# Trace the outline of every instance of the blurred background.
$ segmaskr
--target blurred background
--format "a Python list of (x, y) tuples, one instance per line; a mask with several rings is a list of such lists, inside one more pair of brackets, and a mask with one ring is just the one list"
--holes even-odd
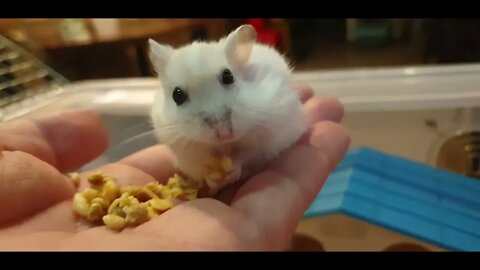
[(259, 33), (259, 40), (276, 47), (288, 56), (293, 62), (297, 70), (346, 69), (350, 68), (440, 64), (480, 62), (480, 20), (476, 19), (0, 19), (0, 33), (32, 52), (43, 61), (71, 81), (104, 78), (139, 77), (152, 75), (146, 53), (146, 42), (149, 37), (159, 41), (177, 46), (183, 45), (197, 39), (218, 39), (242, 23), (252, 23)]

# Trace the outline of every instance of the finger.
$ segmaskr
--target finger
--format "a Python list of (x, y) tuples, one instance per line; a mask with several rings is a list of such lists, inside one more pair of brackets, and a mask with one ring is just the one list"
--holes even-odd
[(2, 151), (0, 155), (0, 225), (3, 225), (30, 217), (36, 213), (62, 201), (69, 199), (73, 195), (74, 189), (72, 183), (66, 180), (66, 178), (50, 165), (29, 154), (18, 151), (13, 152), (7, 151)]
[(349, 145), (350, 139), (344, 130), (337, 124), (330, 122), (323, 122), (315, 124), (309, 143), (296, 145), (267, 170), (251, 178), (240, 188), (233, 201), (232, 207), (244, 213), (256, 222), (268, 239), (277, 246), (286, 245), (304, 213), (320, 190), (324, 182), (331, 171), (344, 155)]
[(14, 121), (6, 123), (0, 125), (0, 149), (15, 151), (17, 150), (29, 153), (55, 167), (62, 172), (72, 171), (80, 167), (100, 154), (106, 149), (108, 142), (107, 133), (99, 115), (92, 111), (73, 111), (35, 119)]
[(129, 156), (121, 160), (120, 163), (131, 166), (143, 171), (151, 176), (160, 182), (164, 182), (168, 180), (175, 173), (174, 158), (173, 154), (167, 146), (163, 145), (156, 145), (143, 150)]
[(216, 199), (228, 205), (230, 205), (233, 199), (245, 181), (238, 181), (225, 187), (219, 191), (215, 198)]
[[(71, 186), (72, 191), (61, 200), (54, 200), (50, 203), (45, 204), (45, 207), (39, 208), (43, 211), (33, 211), (28, 215), (23, 215), (29, 220), (25, 220), (21, 223), (14, 226), (10, 226), (8, 230), (2, 230), (1, 234), (17, 234), (33, 232), (50, 231), (75, 232), (85, 230), (90, 228), (89, 224), (80, 225), (74, 214), (71, 198), (74, 190)], [(125, 164), (115, 163), (103, 166), (93, 171), (87, 172), (80, 174), (82, 181), (79, 190), (82, 190), (88, 186), (87, 178), (90, 173), (97, 172), (101, 172), (115, 177), (120, 186), (133, 185), (144, 185), (155, 180), (152, 176), (137, 168)], [(37, 205), (36, 198), (25, 199), (26, 208), (28, 208), (30, 203)], [(0, 203), (4, 206), (8, 205), (1, 200), (4, 197), (2, 191), (5, 191), (0, 189)], [(50, 181), (46, 181), (42, 187), (48, 189), (51, 185)], [(70, 184), (64, 178), (63, 183)], [(52, 177), (48, 177), (47, 180), (52, 180)], [(0, 207), (0, 212), (4, 210)], [(17, 202), (11, 202), (17, 204)], [(0, 219), (0, 225), (2, 224)]]
[[(0, 230), (0, 236), (7, 235), (22, 235), (34, 232), (56, 231), (57, 232), (77, 232), (81, 227), (79, 222), (73, 210), (72, 200), (66, 200), (49, 207), (49, 208), (39, 212), (27, 220), (22, 220), (22, 222), (4, 229)], [(81, 226), (86, 228), (86, 226)]]
[(343, 119), (344, 110), (343, 106), (338, 99), (332, 98), (325, 98), (313, 97), (306, 102), (304, 106), (306, 111), (310, 118), (310, 123), (313, 124), (320, 121), (330, 121), (339, 123)]
[(295, 88), (296, 92), (297, 90), (300, 97), (301, 102), (304, 103), (311, 98), (312, 98), (314, 94), (313, 89), (309, 86), (302, 86)]
[[(173, 175), (173, 167), (170, 154), (171, 154), (165, 146), (154, 146), (127, 157), (118, 163), (108, 164), (97, 169), (80, 174), (82, 181), (79, 190), (83, 190), (88, 184), (87, 179), (90, 174), (96, 172), (102, 172), (116, 178), (120, 186), (131, 185), (143, 185), (150, 182), (158, 180), (166, 181), (169, 177)], [(51, 230), (71, 232), (89, 228), (87, 227), (79, 228), (76, 220), (73, 215), (71, 200), (67, 200), (50, 208), (37, 214), (21, 224), (12, 227), (7, 233), (16, 233)], [(47, 188), (52, 184), (45, 182), (43, 188)], [(48, 180), (53, 179), (50, 177), (42, 177)], [(7, 179), (4, 177), (0, 175), (0, 179)], [(62, 183), (68, 183), (68, 181), (63, 180)], [(4, 198), (0, 190), (0, 196)], [(47, 205), (44, 209), (50, 205)], [(32, 212), (32, 215), (36, 213)]]

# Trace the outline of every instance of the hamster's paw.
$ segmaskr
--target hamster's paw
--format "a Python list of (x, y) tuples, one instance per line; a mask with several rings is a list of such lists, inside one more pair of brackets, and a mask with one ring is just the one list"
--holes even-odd
[(234, 162), (232, 170), (224, 177), (222, 185), (225, 186), (233, 183), (239, 180), (241, 176), (242, 172), (242, 169), (240, 163), (236, 164)]
[(229, 160), (228, 163), (226, 160), (222, 167), (224, 170), (214, 172), (208, 175), (205, 180), (207, 185), (210, 189), (211, 193), (215, 194), (222, 188), (239, 180), (242, 174), (242, 170), (241, 163), (239, 162)]

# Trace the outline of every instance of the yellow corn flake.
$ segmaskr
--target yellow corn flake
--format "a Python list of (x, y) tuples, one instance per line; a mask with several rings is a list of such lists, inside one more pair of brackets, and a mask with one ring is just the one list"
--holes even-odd
[(126, 213), (124, 212), (122, 208), (116, 207), (112, 208), (109, 208), (108, 211), (108, 215), (113, 215), (125, 218), (126, 217)]
[(147, 188), (143, 188), (141, 191), (142, 196), (144, 194), (148, 196), (144, 196), (147, 198), (142, 201), (146, 201), (150, 199), (159, 198), (159, 196), (151, 190)]
[(174, 176), (169, 179), (167, 185), (167, 187), (171, 188), (175, 187), (184, 188), (188, 186), (189, 184), (186, 179), (181, 176), (178, 174), (174, 174)]
[(169, 199), (173, 197), (172, 192), (172, 190), (168, 188), (164, 188), (163, 190), (162, 188), (161, 196), (159, 196), (163, 199)]
[(138, 200), (138, 199), (131, 195), (125, 197), (120, 201), (119, 206), (123, 208), (123, 207), (137, 204), (141, 203)]
[(121, 189), (121, 193), (123, 194), (127, 193), (132, 196), (139, 200), (140, 202), (144, 202), (149, 200), (153, 198), (156, 198), (160, 196), (160, 193), (155, 192), (151, 187), (150, 189), (148, 184), (147, 186), (143, 187), (130, 186), (122, 187)]
[(167, 184), (168, 187), (177, 187), (181, 186), (183, 181), (182, 182), (182, 178), (179, 175), (175, 174), (174, 176), (170, 178)]
[(182, 190), (181, 189), (178, 185), (178, 181), (176, 184), (172, 184), (171, 186), (166, 186), (159, 184), (151, 183), (147, 184), (146, 190), (147, 189), (152, 192), (157, 196), (155, 197), (152, 196), (150, 199), (157, 198), (164, 199), (168, 199), (173, 197), (178, 194), (178, 189)]
[(116, 180), (113, 176), (107, 175), (102, 175), (103, 177), (104, 182), (116, 182)]
[(147, 189), (151, 191), (158, 197), (162, 198), (163, 196), (164, 190), (168, 187), (166, 187), (161, 184), (153, 182), (149, 182), (145, 187), (145, 189)]
[(102, 218), (102, 216), (106, 214), (107, 213), (106, 209), (103, 208), (101, 204), (97, 203), (93, 203), (91, 204), (86, 217), (87, 220), (92, 222), (97, 221)]
[(119, 207), (120, 202), (124, 199), (125, 199), (125, 195), (128, 196), (130, 196), (126, 193), (123, 193), (121, 197), (114, 200), (110, 205), (108, 209), (108, 213), (111, 214), (113, 214), (117, 209), (121, 210), (121, 207)]
[(120, 197), (120, 198), (115, 199), (111, 204), (109, 208), (109, 212), (113, 210), (113, 208), (118, 208), (122, 209), (123, 207), (131, 204), (131, 198), (135, 198), (128, 193), (123, 193)]
[(135, 186), (125, 186), (120, 188), (120, 192), (123, 194), (128, 193), (131, 195), (135, 196), (141, 189), (141, 187)]
[(233, 168), (232, 159), (227, 156), (223, 156), (221, 159), (221, 166), (224, 172), (230, 172)]
[(119, 197), (120, 193), (119, 187), (118, 187), (116, 183), (112, 181), (107, 181), (102, 188), (102, 197), (107, 201), (110, 203), (114, 201), (115, 199)]
[(150, 220), (156, 217), (157, 215), (158, 217), (158, 213), (152, 208), (154, 207), (149, 206), (147, 207), (148, 215), (149, 220)]
[(164, 199), (175, 199), (179, 197), (182, 193), (182, 189), (178, 187), (173, 187), (175, 188), (171, 188), (169, 194), (170, 196)]
[(174, 198), (177, 192), (178, 188), (164, 187), (162, 189), (162, 197), (160, 198), (166, 199), (170, 199)]
[(95, 198), (100, 196), (100, 193), (96, 190), (92, 188), (86, 188), (82, 193), (85, 198), (86, 198), (88, 202), (90, 202)]
[(69, 179), (71, 180), (75, 187), (78, 187), (80, 183), (81, 179), (79, 174), (75, 172), (73, 173), (68, 174)]
[(207, 165), (206, 169), (206, 173), (204, 179), (207, 185), (211, 188), (218, 187), (225, 178), (233, 169), (233, 162), (231, 158), (227, 156), (222, 156), (219, 158), (215, 159)]
[(114, 230), (118, 231), (123, 229), (126, 227), (127, 223), (126, 219), (120, 216), (108, 214), (108, 215), (103, 216), (102, 220), (108, 229)]
[(144, 204), (133, 204), (135, 205), (127, 206), (124, 209), (124, 210), (126, 214), (126, 218), (125, 218), (128, 225), (131, 225), (136, 226), (141, 224), (149, 220), (148, 217), (148, 213), (147, 206)]
[(88, 215), (89, 208), (89, 204), (87, 200), (83, 194), (79, 193), (76, 193), (73, 199), (73, 205), (75, 212), (79, 214), (80, 216), (85, 217)]
[(148, 204), (154, 209), (158, 211), (165, 211), (171, 208), (173, 208), (173, 205), (171, 201), (163, 199), (153, 199), (149, 201), (148, 200)]
[(97, 185), (102, 185), (104, 182), (104, 178), (103, 174), (99, 173), (94, 173), (96, 174), (91, 174), (88, 178), (88, 182), (92, 185), (99, 186)]
[(92, 206), (94, 204), (99, 204), (102, 208), (103, 209), (108, 209), (109, 207), (109, 202), (105, 200), (105, 199), (101, 197), (96, 197), (98, 198), (94, 198), (91, 202)]

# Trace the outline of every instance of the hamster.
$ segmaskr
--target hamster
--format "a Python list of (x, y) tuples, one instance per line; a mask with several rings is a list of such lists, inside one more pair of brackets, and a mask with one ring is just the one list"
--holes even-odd
[(152, 65), (158, 76), (161, 87), (156, 94), (151, 113), (151, 119), (155, 134), (160, 142), (169, 146), (175, 156), (177, 169), (188, 179), (204, 186), (207, 163), (213, 158), (223, 155), (229, 156), (232, 160), (233, 169), (221, 184), (208, 184), (212, 195), (220, 189), (239, 180), (244, 180), (256, 173), (299, 139), (306, 130), (307, 122), (300, 98), (294, 88), (289, 64), (283, 56), (273, 48), (257, 42), (257, 33), (251, 25), (242, 25), (220, 40), (208, 42), (194, 42), (183, 47), (175, 48), (149, 40), (149, 55)]

